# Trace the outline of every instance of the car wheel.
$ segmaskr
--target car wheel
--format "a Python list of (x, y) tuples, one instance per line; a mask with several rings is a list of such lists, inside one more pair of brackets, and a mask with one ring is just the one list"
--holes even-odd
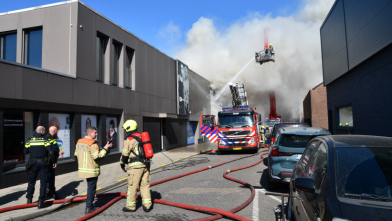
[(293, 221), (295, 220), (293, 215), (294, 213), (293, 214), (292, 201), (293, 199), (290, 197), (288, 201), (288, 211), (287, 218), (289, 221)]

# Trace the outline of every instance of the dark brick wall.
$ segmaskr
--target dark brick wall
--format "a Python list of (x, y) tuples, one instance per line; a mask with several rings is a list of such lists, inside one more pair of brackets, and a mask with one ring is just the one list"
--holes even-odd
[(314, 127), (322, 127), (326, 129), (328, 129), (328, 120), (327, 99), (327, 95), (326, 88), (324, 85), (320, 84), (320, 85), (314, 88), (310, 91), (311, 95), (310, 97), (311, 99), (311, 126)]
[(387, 136), (392, 136), (392, 89), (391, 85), (392, 79), (392, 44), (391, 44), (350, 71), (327, 86), (327, 92), (328, 108), (332, 113), (333, 134), (347, 134), (349, 130), (337, 128), (336, 109), (343, 106), (352, 105), (353, 111), (353, 127), (350, 133), (355, 134)]

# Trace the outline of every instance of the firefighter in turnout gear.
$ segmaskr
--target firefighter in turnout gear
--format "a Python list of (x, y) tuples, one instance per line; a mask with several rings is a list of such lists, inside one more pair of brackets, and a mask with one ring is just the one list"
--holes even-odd
[(98, 161), (105, 157), (108, 151), (112, 144), (108, 142), (101, 150), (98, 146), (98, 141), (94, 140), (97, 136), (97, 128), (90, 126), (86, 128), (87, 135), (85, 138), (79, 139), (76, 145), (75, 155), (78, 159), (78, 178), (86, 178), (87, 182), (87, 194), (86, 207), (85, 214), (89, 214), (95, 210), (93, 204), (98, 178), (100, 174), (100, 166)]
[[(144, 148), (138, 143), (142, 141), (139, 139), (141, 136), (137, 131), (137, 125), (136, 121), (132, 120), (127, 120), (123, 125), (123, 127), (127, 133), (127, 138), (124, 142), (120, 163), (122, 170), (128, 174), (128, 186), (126, 207), (122, 208), (124, 212), (132, 212), (136, 211), (136, 199), (137, 189), (139, 185), (141, 194), (143, 210), (146, 212), (150, 212), (152, 204), (150, 189), (150, 164), (145, 162), (140, 156), (140, 148)], [(127, 167), (127, 170), (124, 168)]]
[(266, 138), (265, 135), (265, 129), (264, 128), (266, 127), (262, 126), (260, 130), (261, 137), (264, 145), (265, 143)]
[(50, 164), (50, 158), (54, 161), (54, 155), (51, 154), (51, 148), (46, 137), (44, 136), (45, 132), (45, 128), (42, 126), (38, 126), (32, 137), (28, 139), (25, 145), (24, 154), (29, 154), (30, 156), (26, 168), (28, 172), (28, 176), (29, 180), (28, 185), (26, 197), (27, 199), (27, 204), (32, 203), (32, 200), (35, 188), (36, 181), (39, 174), (40, 178), (40, 191), (38, 203), (38, 208), (43, 208), (47, 206), (44, 203), (46, 192), (46, 187), (48, 179), (48, 167), (56, 168), (57, 164)]

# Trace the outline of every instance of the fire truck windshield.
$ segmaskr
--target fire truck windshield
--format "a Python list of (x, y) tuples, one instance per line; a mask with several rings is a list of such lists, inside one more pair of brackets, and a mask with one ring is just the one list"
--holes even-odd
[(238, 114), (240, 115), (219, 115), (218, 121), (219, 127), (248, 127), (253, 126), (254, 122), (252, 115), (244, 115)]

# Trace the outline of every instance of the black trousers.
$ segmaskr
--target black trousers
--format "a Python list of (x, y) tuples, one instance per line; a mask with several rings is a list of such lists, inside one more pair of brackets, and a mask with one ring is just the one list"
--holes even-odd
[(87, 189), (87, 193), (86, 208), (93, 208), (93, 203), (96, 192), (98, 177), (94, 177), (92, 178), (88, 178), (86, 179), (88, 188)]
[(51, 194), (55, 194), (55, 189), (56, 191), (55, 184), (55, 168), (53, 168), (53, 164), (50, 164), (48, 167), (48, 175), (49, 173), (47, 187), (48, 189)]
[(33, 198), (34, 193), (35, 189), (35, 186), (38, 175), (40, 176), (40, 189), (39, 202), (43, 202), (45, 199), (46, 188), (48, 177), (48, 167), (45, 161), (37, 161), (37, 163), (31, 166), (31, 168), (29, 172), (29, 178), (28, 187), (27, 191), (26, 198)]

